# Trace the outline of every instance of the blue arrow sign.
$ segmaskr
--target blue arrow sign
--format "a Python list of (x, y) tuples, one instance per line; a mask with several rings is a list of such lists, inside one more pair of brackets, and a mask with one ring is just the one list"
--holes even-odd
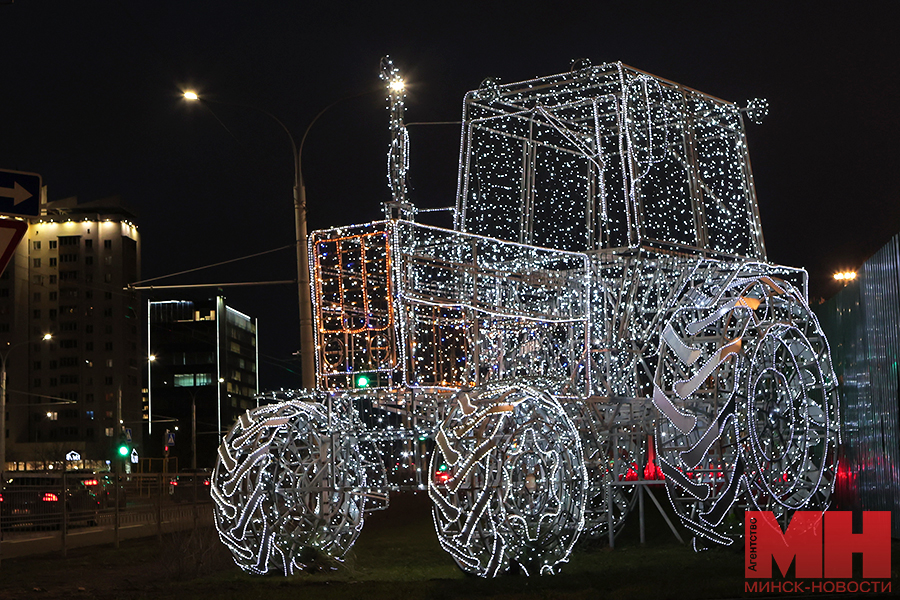
[(39, 174), (7, 170), (0, 170), (0, 213), (22, 216), (40, 216), (41, 178)]

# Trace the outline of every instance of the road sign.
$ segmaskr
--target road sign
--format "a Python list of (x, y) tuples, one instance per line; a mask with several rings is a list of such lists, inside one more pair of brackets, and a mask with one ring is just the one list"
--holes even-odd
[(24, 236), (28, 226), (27, 222), (10, 219), (0, 219), (0, 274), (2, 274), (13, 255), (19, 243)]
[(41, 176), (37, 174), (10, 170), (0, 170), (0, 212), (20, 216), (40, 216)]
[(125, 437), (127, 442), (130, 443), (133, 441), (132, 436), (132, 429), (130, 428), (126, 428), (124, 429), (125, 433)]
[(167, 430), (166, 435), (166, 440), (165, 444), (168, 446), (171, 446), (175, 444), (175, 436), (174, 432), (168, 432)]

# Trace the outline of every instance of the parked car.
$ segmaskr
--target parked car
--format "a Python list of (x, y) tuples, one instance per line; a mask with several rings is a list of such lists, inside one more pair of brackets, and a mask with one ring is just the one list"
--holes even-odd
[(207, 469), (199, 469), (195, 471), (184, 471), (172, 477), (169, 483), (169, 492), (171, 497), (174, 502), (194, 502), (196, 492), (196, 502), (206, 502), (210, 501), (210, 471)]
[[(68, 477), (80, 484), (81, 488), (93, 490), (96, 494), (100, 504), (101, 509), (111, 508), (115, 506), (116, 500), (116, 476), (114, 473), (104, 472), (99, 473), (90, 471), (75, 471), (67, 474)], [(118, 494), (119, 509), (124, 509), (126, 505), (127, 499), (126, 491), (123, 480), (120, 480)]]
[(66, 490), (63, 490), (63, 473), (35, 472), (8, 472), (4, 474), (2, 490), (0, 494), (0, 519), (3, 529), (58, 527), (63, 521), (65, 508), (65, 518), (68, 523), (85, 523), (89, 525), (97, 525), (101, 504), (99, 486), (91, 484), (89, 477), (75, 474), (66, 476)]

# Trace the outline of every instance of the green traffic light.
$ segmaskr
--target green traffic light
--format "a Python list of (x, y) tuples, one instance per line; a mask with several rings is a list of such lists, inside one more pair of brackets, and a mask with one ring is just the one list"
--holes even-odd
[(129, 449), (127, 445), (120, 445), (118, 448), (118, 454), (123, 457), (128, 456), (129, 452)]
[(366, 375), (359, 375), (356, 380), (356, 388), (368, 388), (370, 384), (370, 378)]

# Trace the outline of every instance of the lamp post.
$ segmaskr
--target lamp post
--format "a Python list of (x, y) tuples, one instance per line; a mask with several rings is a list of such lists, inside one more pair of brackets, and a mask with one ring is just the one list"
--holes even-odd
[[(8, 355), (15, 348), (31, 342), (31, 340), (27, 340), (16, 344), (9, 345), (5, 351), (0, 353), (0, 476), (6, 469), (6, 408), (7, 386), (7, 372), (6, 368)], [(41, 338), (45, 341), (52, 339), (52, 335), (48, 333)]]
[(316, 386), (315, 373), (315, 345), (312, 321), (312, 300), (309, 276), (309, 259), (307, 243), (308, 231), (307, 227), (306, 192), (302, 169), (302, 151), (310, 130), (322, 115), (334, 106), (345, 101), (381, 90), (377, 88), (342, 97), (326, 106), (310, 121), (305, 130), (298, 146), (292, 134), (285, 124), (273, 114), (257, 106), (209, 100), (201, 97), (194, 91), (185, 91), (183, 96), (187, 101), (213, 102), (230, 106), (237, 106), (258, 111), (266, 115), (277, 123), (284, 131), (290, 140), (293, 157), (294, 171), (293, 200), (294, 204), (297, 271), (300, 325), (300, 348), (302, 384), (305, 389), (312, 389)]

